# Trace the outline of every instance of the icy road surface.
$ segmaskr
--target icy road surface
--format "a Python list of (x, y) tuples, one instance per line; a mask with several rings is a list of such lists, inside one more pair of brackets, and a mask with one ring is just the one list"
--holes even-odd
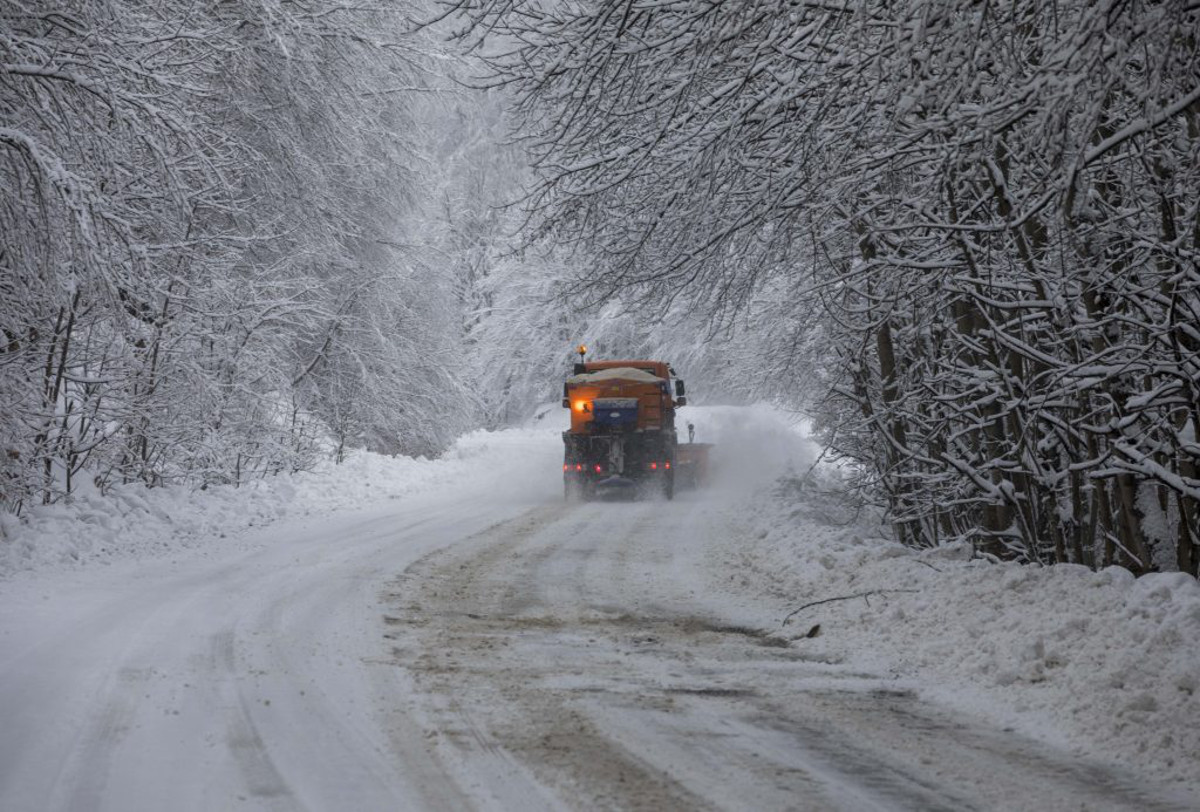
[(720, 503), (689, 494), (674, 502), (562, 505), (552, 468), (542, 479), (484, 478), (432, 490), (383, 508), (275, 527), (202, 552), (0, 583), (0, 810), (371, 810), (448, 809), (1145, 810), (1184, 808), (1178, 801), (1126, 775), (928, 704), (884, 674), (863, 673), (811, 655), (750, 588), (738, 592), (718, 563), (740, 532)]

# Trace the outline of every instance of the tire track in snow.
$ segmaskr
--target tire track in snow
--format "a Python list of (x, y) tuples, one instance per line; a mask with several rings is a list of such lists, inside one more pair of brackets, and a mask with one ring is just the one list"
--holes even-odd
[[(726, 599), (707, 591), (701, 572), (716, 558), (705, 551), (735, 542), (736, 534), (701, 504), (674, 503), (586, 504), (573, 509), (547, 508), (490, 529), (461, 545), (427, 556), (405, 571), (393, 588), (388, 635), (396, 640), (396, 663), (410, 676), (439, 757), (459, 773), (479, 808), (510, 808), (515, 796), (527, 808), (620, 809), (985, 810), (1168, 810), (1181, 808), (1126, 779), (1003, 731), (981, 728), (890, 687), (886, 679), (815, 660), (778, 638), (724, 616)], [(512, 786), (487, 777), (507, 773)]]

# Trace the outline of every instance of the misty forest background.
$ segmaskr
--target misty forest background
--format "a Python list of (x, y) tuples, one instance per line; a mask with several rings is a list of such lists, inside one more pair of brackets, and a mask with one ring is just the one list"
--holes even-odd
[(337, 0), (75, 0), (62, 4), (6, 0), (0, 9), (0, 498), (10, 514), (118, 483), (241, 484), (365, 448), (388, 454), (438, 455), (463, 431), (521, 421), (555, 397), (574, 342), (585, 340), (601, 355), (669, 358), (704, 402), (769, 399), (812, 418), (822, 440), (845, 461), (852, 493), (883, 506), (899, 541), (920, 547), (966, 538), (982, 553), (1021, 560), (1198, 572), (1200, 534), (1200, 3), (1127, 1), (765, 0), (472, 0), (365, 5)]

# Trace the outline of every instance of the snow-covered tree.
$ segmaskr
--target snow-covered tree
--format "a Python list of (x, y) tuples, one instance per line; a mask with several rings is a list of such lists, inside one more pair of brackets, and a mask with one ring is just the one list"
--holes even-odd
[(496, 84), (514, 90), (521, 128), (530, 135), (539, 176), (529, 207), (535, 236), (586, 249), (594, 265), (572, 287), (594, 301), (619, 296), (652, 312), (682, 298), (719, 328), (753, 316), (766, 293), (782, 295), (763, 341), (769, 368), (787, 370), (820, 347), (816, 376), (830, 387), (818, 403), (829, 441), (858, 464), (864, 486), (884, 494), (899, 538), (916, 545), (969, 537), (994, 553), (1035, 560), (1197, 571), (1200, 534), (1197, 341), (1200, 156), (1200, 9), (1182, 0), (1154, 3), (1016, 2), (1003, 7), (918, 0), (833, 5), (779, 0), (751, 3), (602, 0), (592, 3), (453, 2)]
[(391, 452), (436, 453), (471, 421), (473, 406), (463, 393), (453, 353), (465, 333), (448, 276), (428, 252), (412, 251), (413, 211), (424, 204), (429, 134), (413, 124), (412, 111), (443, 80), (432, 70), (439, 45), (407, 19), (420, 8), (372, 8), (337, 0), (250, 0), (212, 4), (77, 0), (54, 9), (18, 0), (0, 7), (0, 466), (0, 495), (7, 510), (60, 498), (84, 474), (100, 482), (233, 482), (308, 465), (319, 455), (348, 444)]

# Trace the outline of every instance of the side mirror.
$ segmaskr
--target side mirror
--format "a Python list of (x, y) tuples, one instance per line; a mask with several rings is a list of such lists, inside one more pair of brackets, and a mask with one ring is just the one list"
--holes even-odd
[(680, 379), (675, 379), (675, 394), (678, 396), (682, 396), (686, 394), (685, 385), (684, 381)]
[(570, 408), (570, 402), (569, 398), (564, 397), (562, 400), (562, 407), (566, 408)]
[(584, 363), (575, 363), (573, 369), (573, 374), (578, 375), (585, 374), (587, 371)]
[(681, 407), (687, 405), (687, 398), (684, 396), (680, 396), (676, 398), (676, 405)]

